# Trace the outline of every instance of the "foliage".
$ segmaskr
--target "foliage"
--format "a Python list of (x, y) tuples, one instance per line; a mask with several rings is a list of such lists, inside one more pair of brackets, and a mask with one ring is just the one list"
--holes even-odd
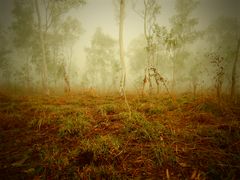
[[(239, 36), (240, 23), (237, 17), (218, 17), (209, 25), (205, 32), (205, 38), (209, 45), (209, 52), (216, 55), (213, 56), (219, 56), (220, 59), (221, 57), (221, 62), (218, 62), (219, 66), (215, 63), (216, 67), (220, 66), (215, 74), (220, 78), (220, 76), (223, 80), (223, 72), (221, 72), (220, 68), (224, 66), (224, 71), (225, 77), (230, 77), (228, 78), (224, 78), (229, 81), (231, 76), (231, 90), (230, 90), (232, 98), (233, 98), (233, 93), (235, 90), (236, 83), (235, 82), (238, 75), (237, 66), (238, 57), (237, 52)], [(222, 80), (218, 79), (218, 86), (220, 85)]]
[(48, 12), (52, 14), (51, 18), (53, 18), (49, 21), (55, 22), (53, 21), (58, 21), (61, 15), (66, 13), (72, 9), (82, 5), (86, 4), (85, 0), (71, 0), (65, 1), (59, 0), (61, 1), (57, 1), (57, 3), (53, 1), (49, 1), (46, 3), (49, 3), (49, 10), (52, 12)]
[(48, 37), (48, 41), (47, 44), (49, 61), (48, 66), (52, 80), (55, 84), (60, 80), (61, 80), (67, 77), (69, 82), (69, 78), (70, 80), (73, 76), (73, 72), (72, 71), (73, 67), (72, 65), (73, 47), (76, 42), (80, 36), (83, 32), (83, 29), (80, 22), (77, 19), (70, 16), (67, 16), (63, 21), (56, 23), (53, 32), (49, 33), (47, 37)]
[(240, 26), (239, 22), (237, 18), (225, 17), (220, 17), (216, 19), (208, 26), (208, 27), (205, 32), (205, 37), (207, 41), (208, 43), (209, 41), (210, 51), (212, 51), (218, 54), (224, 58), (227, 64), (231, 63), (234, 58), (237, 45), (237, 41), (238, 35), (239, 34), (238, 30)]
[(4, 71), (6, 75), (8, 73), (6, 73), (8, 68), (9, 68), (10, 63), (9, 62), (8, 56), (11, 51), (7, 48), (7, 44), (8, 44), (6, 37), (6, 33), (1, 27), (0, 25), (0, 43), (1, 41), (0, 48), (0, 68), (3, 73)]
[(12, 12), (14, 19), (10, 27), (13, 32), (13, 37), (14, 35), (13, 41), (16, 47), (19, 48), (26, 48), (30, 49), (32, 47), (32, 43), (34, 43), (34, 33), (36, 32), (34, 18), (34, 13), (33, 8), (29, 0), (20, 0), (22, 1), (15, 0), (14, 3), (14, 8)]
[(196, 39), (200, 37), (202, 33), (196, 30), (196, 26), (198, 22), (197, 18), (191, 18), (192, 13), (196, 8), (199, 2), (195, 0), (181, 0), (175, 2), (175, 6), (176, 14), (170, 18), (171, 28), (170, 30), (157, 24), (154, 27), (154, 32), (158, 43), (163, 44), (169, 55), (172, 61), (173, 65), (172, 72), (173, 72), (172, 81), (172, 90), (174, 90), (177, 81), (183, 79), (183, 72), (185, 60), (189, 58), (189, 52), (187, 49), (187, 45), (192, 44)]
[(221, 92), (224, 78), (224, 68), (223, 64), (224, 58), (220, 56), (217, 54), (212, 53), (212, 54), (209, 55), (211, 60), (211, 62), (213, 65), (215, 69), (214, 74), (215, 87), (216, 89), (217, 98), (220, 100), (221, 96)]
[[(240, 25), (238, 19), (234, 17), (218, 17), (208, 26), (205, 32), (205, 36), (207, 41), (210, 43), (210, 47), (215, 50), (221, 50), (222, 53), (224, 53), (229, 56), (234, 55), (234, 52), (236, 48), (238, 33), (240, 32), (238, 32)], [(223, 55), (225, 54), (220, 54)]]
[(141, 74), (142, 75), (145, 65), (146, 62), (145, 61), (147, 56), (146, 54), (146, 50), (145, 52), (144, 47), (146, 47), (146, 41), (142, 35), (141, 35), (136, 38), (137, 39), (132, 40), (129, 46), (128, 51), (128, 56), (130, 60), (130, 66), (132, 71), (130, 72), (133, 72), (137, 74)]
[[(43, 74), (48, 75), (47, 79), (50, 79), (56, 84), (59, 78), (57, 72), (60, 66), (59, 64), (67, 64), (67, 73), (70, 74), (71, 66), (72, 51), (72, 47), (76, 40), (82, 32), (82, 28), (79, 22), (75, 19), (70, 17), (61, 18), (72, 9), (85, 4), (85, 0), (56, 1), (37, 1), (41, 11), (40, 14), (41, 22), (39, 27), (37, 26), (36, 11), (34, 4), (34, 2), (27, 0), (23, 0), (19, 1), (14, 1), (14, 5), (12, 13), (14, 18), (10, 26), (10, 28), (13, 38), (13, 45), (18, 50), (17, 55), (26, 61), (18, 67), (16, 71), (16, 77), (20, 73), (21, 78), (15, 78), (21, 80), (14, 83), (25, 84), (32, 85), (34, 80), (43, 78)], [(39, 33), (43, 34), (44, 47), (46, 59), (46, 67), (43, 68), (43, 63), (42, 59), (44, 56), (42, 55), (39, 37)], [(59, 59), (60, 54), (65, 54), (63, 58)], [(36, 70), (39, 76), (35, 74), (33, 79), (34, 70)], [(42, 84), (49, 80), (42, 80)], [(66, 48), (70, 46), (70, 50)], [(32, 69), (29, 69), (30, 65)], [(64, 62), (59, 62), (64, 60)]]
[(119, 71), (119, 64), (116, 58), (115, 59), (116, 49), (116, 41), (110, 37), (110, 36), (103, 33), (101, 29), (102, 28), (97, 28), (95, 34), (94, 34), (91, 42), (91, 46), (90, 48), (86, 48), (85, 50), (87, 54), (86, 65), (85, 80), (87, 81), (87, 85), (89, 86), (96, 87), (100, 87), (107, 88), (107, 85), (112, 85), (113, 87), (116, 86), (117, 74)]
[(196, 18), (192, 18), (190, 17), (192, 13), (196, 8), (198, 4), (198, 1), (194, 0), (179, 0), (181, 1), (176, 1), (175, 7), (176, 13), (170, 20), (172, 25), (171, 34), (174, 38), (177, 44), (174, 46), (179, 48), (186, 45), (187, 43), (192, 42), (199, 36), (199, 32), (195, 30), (194, 29), (198, 23), (198, 21)]

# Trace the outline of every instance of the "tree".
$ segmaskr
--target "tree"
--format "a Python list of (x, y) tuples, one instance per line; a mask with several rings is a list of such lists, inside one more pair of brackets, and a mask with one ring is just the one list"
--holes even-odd
[(0, 70), (1, 74), (0, 75), (4, 78), (2, 79), (0, 78), (1, 80), (5, 79), (8, 84), (9, 81), (10, 74), (9, 70), (10, 64), (8, 54), (9, 56), (10, 51), (7, 44), (8, 44), (8, 42), (6, 38), (6, 33), (3, 28), (2, 30), (1, 24), (0, 27), (0, 43), (1, 41), (0, 46)]
[(232, 79), (231, 86), (231, 92), (230, 96), (231, 94), (231, 98), (233, 101), (235, 96), (236, 90), (236, 81), (237, 63), (239, 58), (240, 42), (240, 37), (238, 37), (236, 50), (235, 57), (233, 64), (232, 71), (232, 77), (231, 81)]
[(19, 57), (23, 57), (24, 62), (21, 63), (22, 68), (22, 72), (20, 73), (24, 74), (23, 78), (22, 78), (26, 83), (26, 87), (29, 91), (31, 84), (30, 86), (31, 78), (30, 71), (31, 67), (30, 63), (32, 56), (32, 50), (34, 42), (35, 34), (35, 27), (33, 14), (33, 10), (31, 4), (29, 0), (23, 0), (19, 1), (15, 0), (14, 3), (14, 8), (12, 12), (14, 19), (10, 27), (12, 31), (13, 37), (13, 44), (16, 49), (17, 49), (19, 56)]
[(185, 67), (188, 77), (188, 79), (190, 83), (192, 89), (193, 97), (197, 97), (196, 96), (200, 89), (200, 85), (202, 89), (203, 87), (203, 85), (207, 82), (205, 81), (209, 79), (209, 72), (207, 68), (205, 67), (209, 65), (209, 59), (207, 58), (206, 57), (205, 51), (201, 50), (198, 49), (197, 52), (193, 53), (190, 54), (191, 62), (188, 67), (189, 69), (188, 71)]
[(171, 54), (172, 64), (173, 64), (172, 77), (172, 91), (174, 91), (176, 84), (176, 76), (180, 68), (183, 68), (184, 60), (187, 59), (187, 58), (189, 54), (187, 50), (186, 51), (186, 46), (192, 43), (198, 38), (201, 33), (197, 31), (194, 29), (198, 23), (198, 21), (196, 18), (192, 18), (191, 15), (194, 10), (197, 6), (198, 5), (198, 1), (194, 0), (179, 0), (175, 2), (175, 6), (176, 14), (170, 20), (172, 27), (165, 40), (166, 46), (168, 50)]
[(37, 15), (38, 22), (37, 25), (38, 23), (39, 37), (41, 46), (42, 56), (42, 80), (43, 88), (45, 92), (46, 95), (49, 95), (48, 78), (48, 74), (46, 58), (46, 54), (44, 35), (42, 29), (42, 23), (41, 16), (39, 8), (38, 0), (36, 0), (34, 1)]
[(126, 77), (126, 69), (125, 60), (124, 47), (123, 36), (124, 24), (125, 8), (125, 0), (120, 0), (120, 11), (119, 20), (120, 18), (119, 23), (119, 43), (120, 55), (120, 59), (122, 68), (122, 72), (120, 84), (120, 94), (123, 96), (125, 96)]
[(56, 61), (56, 57), (57, 58), (60, 65), (61, 66), (57, 68), (58, 74), (62, 74), (60, 75), (63, 79), (65, 84), (65, 92), (70, 92), (70, 82), (71, 70), (73, 47), (80, 35), (83, 31), (80, 22), (76, 19), (72, 17), (68, 16), (63, 22), (58, 22), (60, 23), (54, 26), (58, 29), (57, 30), (53, 32), (55, 33), (50, 35), (50, 39), (52, 39), (52, 40), (48, 45), (52, 50), (51, 54), (53, 61), (57, 62)]
[[(53, 25), (57, 23), (62, 15), (67, 13), (70, 10), (75, 7), (85, 4), (85, 0), (76, 0), (60, 1), (54, 2), (56, 1), (39, 1), (41, 2), (40, 6), (38, 0), (35, 0), (34, 3), (36, 11), (37, 17), (37, 21), (39, 33), (39, 37), (41, 46), (42, 58), (42, 71), (43, 75), (42, 77), (43, 87), (45, 91), (46, 94), (49, 94), (48, 81), (47, 57), (46, 50), (46, 46), (45, 37), (46, 35), (52, 27)], [(39, 8), (39, 7), (42, 7), (44, 10), (41, 15)]]
[[(225, 70), (229, 70), (225, 76), (230, 77), (231, 81), (230, 94), (232, 100), (234, 100), (236, 92), (236, 83), (237, 69), (237, 65), (239, 57), (240, 39), (240, 25), (239, 20), (235, 17), (219, 17), (210, 24), (205, 33), (207, 39), (210, 45), (210, 50), (219, 56), (223, 57), (225, 66), (230, 68), (225, 68)], [(231, 65), (232, 67), (231, 69), (230, 67)]]
[(129, 111), (129, 117), (131, 117), (131, 112), (130, 107), (127, 100), (125, 88), (126, 84), (126, 69), (125, 60), (124, 43), (123, 37), (124, 33), (124, 26), (125, 8), (125, 0), (120, 0), (120, 7), (119, 24), (119, 44), (120, 58), (122, 69), (121, 81), (120, 86), (120, 93), (124, 98), (126, 104)]
[(112, 38), (108, 35), (103, 33), (101, 29), (102, 28), (97, 28), (95, 33), (93, 36), (91, 43), (91, 47), (85, 49), (87, 55), (86, 60), (86, 69), (84, 81), (85, 81), (85, 85), (87, 85), (91, 87), (96, 87), (105, 89), (110, 86), (115, 82), (116, 82), (116, 75), (119, 71), (119, 64), (116, 58), (116, 54), (117, 52), (116, 48), (117, 42)]
[(154, 28), (157, 23), (156, 22), (157, 17), (160, 13), (160, 10), (161, 6), (160, 6), (158, 1), (156, 0), (144, 0), (144, 7), (143, 11), (137, 12), (140, 16), (142, 19), (143, 17), (144, 25), (143, 23), (144, 36), (146, 40), (146, 47), (145, 47), (147, 54), (147, 61), (145, 71), (145, 77), (143, 83), (143, 91), (146, 83), (147, 81), (149, 84), (149, 89), (151, 94), (153, 86), (152, 84), (151, 75), (151, 67), (156, 68), (156, 57), (157, 45), (154, 36)]
[(137, 82), (138, 85), (142, 86), (142, 77), (145, 67), (146, 60), (147, 58), (147, 54), (145, 50), (146, 45), (146, 41), (144, 36), (143, 35), (139, 35), (139, 36), (131, 41), (129, 46), (127, 54), (129, 59), (131, 76), (134, 77), (134, 81)]

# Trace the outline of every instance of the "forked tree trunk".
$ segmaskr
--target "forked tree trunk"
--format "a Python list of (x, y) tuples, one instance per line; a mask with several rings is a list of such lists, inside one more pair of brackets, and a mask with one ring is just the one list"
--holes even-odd
[(46, 57), (45, 44), (43, 34), (42, 28), (41, 17), (39, 9), (38, 0), (35, 0), (35, 6), (37, 15), (38, 23), (39, 34), (40, 38), (40, 42), (42, 54), (42, 80), (44, 92), (47, 95), (49, 95), (48, 78), (47, 65), (46, 61)]
[(236, 70), (237, 72), (236, 68), (239, 54), (240, 44), (240, 39), (239, 37), (237, 44), (236, 54), (233, 65), (232, 74), (231, 90), (231, 99), (234, 100), (235, 93), (236, 81)]
[(147, 6), (147, 2), (148, 1), (144, 0), (144, 18), (143, 16), (144, 22), (144, 34), (147, 44), (147, 68), (148, 80), (147, 80), (149, 84), (149, 94), (152, 94), (152, 90), (153, 88), (151, 78), (150, 71), (149, 69), (151, 64), (150, 63), (150, 51), (149, 46), (150, 48), (150, 42), (149, 35), (147, 31), (147, 11), (149, 11)]

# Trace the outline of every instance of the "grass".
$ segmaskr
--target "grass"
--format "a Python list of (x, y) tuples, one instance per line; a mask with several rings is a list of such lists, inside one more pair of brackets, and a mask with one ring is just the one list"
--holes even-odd
[(151, 122), (147, 120), (146, 119), (141, 113), (136, 112), (132, 112), (132, 115), (130, 119), (127, 115), (126, 113), (123, 121), (125, 126), (124, 130), (125, 134), (130, 134), (128, 135), (133, 136), (134, 139), (142, 141), (148, 141), (157, 140), (160, 138), (164, 131), (164, 126), (163, 126), (158, 122)]
[(61, 119), (59, 131), (58, 131), (60, 136), (72, 136), (76, 135), (81, 137), (88, 131), (90, 126), (91, 126), (90, 121), (83, 113), (79, 112), (74, 115), (70, 116), (66, 116), (65, 118)]
[(116, 137), (108, 135), (104, 135), (106, 136), (98, 136), (93, 139), (87, 140), (82, 140), (81, 143), (81, 148), (83, 152), (85, 152), (92, 153), (93, 157), (92, 156), (92, 161), (98, 161), (100, 162), (106, 160), (106, 161), (113, 158), (120, 153), (121, 145), (121, 144), (120, 140)]
[(176, 155), (175, 155), (173, 150), (172, 147), (164, 143), (163, 140), (157, 143), (152, 145), (151, 147), (153, 155), (153, 159), (156, 165), (158, 166), (169, 165), (167, 164), (174, 165), (176, 162)]
[(236, 110), (239, 106), (223, 102), (219, 105), (215, 100), (206, 96), (192, 98), (189, 94), (176, 96), (172, 99), (166, 95), (140, 98), (136, 95), (131, 95), (128, 100), (133, 113), (130, 118), (124, 104), (124, 100), (116, 95), (101, 95), (95, 96), (82, 94), (67, 96), (51, 96), (47, 97), (37, 96), (19, 96), (1, 95), (0, 110), (0, 179), (133, 179), (237, 179), (240, 175), (240, 155), (240, 127), (239, 114)]
[(99, 108), (99, 112), (100, 112), (102, 116), (106, 116), (111, 114), (115, 114), (118, 110), (118, 107), (116, 105), (112, 104), (103, 104), (105, 105), (101, 105)]

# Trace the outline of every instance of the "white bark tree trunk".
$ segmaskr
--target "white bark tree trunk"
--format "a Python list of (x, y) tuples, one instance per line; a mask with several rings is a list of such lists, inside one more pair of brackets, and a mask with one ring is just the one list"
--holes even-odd
[(123, 36), (124, 22), (125, 6), (125, 0), (120, 0), (120, 14), (119, 31), (119, 39), (120, 55), (120, 59), (122, 67), (121, 82), (120, 87), (120, 91), (121, 95), (124, 95), (125, 91), (126, 79), (126, 69), (124, 53), (124, 47)]
[(125, 89), (126, 85), (126, 67), (124, 55), (124, 48), (123, 35), (124, 25), (125, 7), (125, 0), (120, 0), (120, 13), (119, 30), (119, 40), (120, 54), (120, 58), (122, 66), (122, 74), (120, 88), (120, 92), (123, 97), (124, 95), (125, 102), (129, 112), (129, 118), (131, 118), (131, 110), (127, 100)]

